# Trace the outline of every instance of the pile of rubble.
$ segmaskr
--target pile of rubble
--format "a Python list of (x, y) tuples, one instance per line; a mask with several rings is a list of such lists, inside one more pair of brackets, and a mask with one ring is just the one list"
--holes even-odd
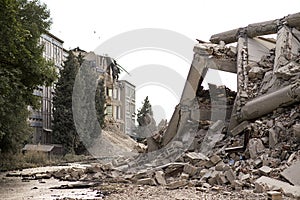
[[(218, 34), (212, 36), (210, 44), (201, 42), (194, 47), (194, 58), (180, 102), (176, 107), (173, 115), (169, 123), (162, 122), (157, 129), (149, 118), (143, 132), (147, 138), (147, 148), (120, 135), (115, 139), (110, 137), (114, 134), (104, 134), (108, 141), (119, 146), (113, 155), (127, 147), (126, 151), (134, 151), (134, 155), (126, 156), (120, 156), (103, 164), (96, 164), (85, 169), (64, 169), (54, 172), (30, 176), (36, 179), (53, 177), (62, 180), (87, 182), (89, 187), (94, 183), (110, 182), (119, 183), (132, 183), (144, 185), (161, 185), (169, 189), (175, 189), (185, 187), (195, 187), (200, 191), (219, 190), (231, 190), (235, 191), (248, 190), (259, 193), (268, 192), (270, 199), (282, 199), (282, 194), (300, 199), (300, 53), (300, 13), (277, 20), (260, 23)], [(238, 92), (230, 91), (227, 87), (209, 84), (209, 90), (203, 90), (202, 83), (209, 68), (237, 73)], [(277, 40), (255, 37), (272, 33), (277, 33)], [(229, 47), (225, 44), (237, 42), (237, 47)]]
[[(215, 35), (210, 39), (214, 44), (201, 42), (194, 47), (194, 58), (180, 102), (176, 108), (165, 132), (160, 135), (159, 145), (160, 149), (151, 155), (156, 159), (151, 159), (141, 156), (134, 164), (129, 160), (127, 168), (141, 166), (145, 169), (137, 183), (154, 185), (159, 184), (166, 185), (171, 189), (191, 185), (209, 188), (216, 186), (228, 186), (236, 190), (247, 189), (252, 189), (256, 192), (272, 191), (270, 195), (277, 199), (277, 193), (300, 197), (299, 169), (300, 157), (299, 153), (300, 101), (300, 52), (300, 32), (296, 29), (300, 27), (300, 13), (298, 13), (278, 20), (249, 25), (249, 26)], [(223, 86), (209, 85), (209, 91), (203, 90), (202, 83), (208, 68), (237, 73), (238, 89), (236, 94)], [(277, 32), (277, 40), (260, 37), (255, 37)], [(224, 43), (231, 43), (237, 41), (237, 47), (227, 47)], [(152, 144), (148, 143), (148, 148)], [(175, 155), (185, 155), (180, 157)]]

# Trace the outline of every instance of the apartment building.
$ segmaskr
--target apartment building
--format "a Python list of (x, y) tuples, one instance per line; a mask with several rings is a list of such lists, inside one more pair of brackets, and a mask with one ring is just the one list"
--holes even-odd
[(123, 119), (124, 123), (123, 127), (122, 128), (124, 133), (131, 135), (135, 127), (135, 86), (131, 83), (125, 80), (120, 80), (119, 83), (120, 98), (122, 106), (121, 107), (121, 118)]
[[(54, 90), (53, 86), (49, 87), (44, 86), (40, 86), (34, 90), (34, 95), (40, 97), (42, 107), (38, 110), (33, 110), (29, 105), (28, 109), (31, 111), (31, 115), (29, 117), (30, 125), (34, 128), (34, 132), (32, 142), (36, 144), (38, 143), (43, 144), (50, 144), (52, 141), (52, 130), (51, 128), (53, 116), (52, 113), (52, 106)], [(40, 39), (41, 44), (44, 45), (43, 57), (54, 62), (57, 72), (61, 69), (63, 64), (64, 56), (67, 56), (67, 52), (63, 48), (64, 41), (55, 36), (50, 33), (42, 35)]]
[(127, 81), (122, 80), (118, 80), (118, 72), (115, 65), (115, 60), (105, 55), (104, 56), (98, 55), (93, 52), (89, 52), (84, 57), (85, 61), (88, 61), (90, 66), (94, 67), (96, 70), (104, 80), (104, 86), (106, 97), (106, 111), (105, 109), (106, 116), (106, 120), (116, 125), (121, 131), (125, 133), (129, 133), (132, 129), (132, 125), (134, 125), (134, 121), (135, 99), (135, 86)]

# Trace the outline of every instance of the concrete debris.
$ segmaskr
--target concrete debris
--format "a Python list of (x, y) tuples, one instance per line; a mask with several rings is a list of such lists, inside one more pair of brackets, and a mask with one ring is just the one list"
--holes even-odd
[(155, 172), (155, 178), (158, 184), (162, 185), (166, 185), (165, 175), (163, 171), (159, 171)]
[(282, 193), (278, 191), (269, 191), (268, 193), (267, 191), (268, 198), (267, 196), (268, 200), (282, 200)]
[(259, 168), (259, 172), (263, 175), (268, 175), (272, 170), (273, 169), (267, 166), (263, 166)]
[[(149, 127), (145, 132), (147, 146), (132, 141), (129, 149), (138, 154), (131, 156), (120, 156), (109, 163), (94, 165), (85, 169), (61, 169), (54, 172), (29, 174), (25, 175), (20, 172), (8, 173), (7, 176), (17, 176), (29, 180), (53, 177), (60, 180), (79, 181), (96, 181), (134, 183), (142, 185), (160, 185), (170, 189), (175, 189), (193, 185), (202, 191), (224, 188), (230, 188), (237, 191), (244, 190), (252, 190), (258, 193), (267, 193), (270, 199), (282, 199), (282, 194), (300, 198), (300, 71), (300, 32), (294, 28), (299, 28), (300, 24), (292, 19), (300, 19), (300, 13), (278, 20), (250, 25), (244, 28), (233, 30), (212, 36), (211, 41), (217, 44), (207, 43), (197, 44), (194, 49), (194, 59), (180, 100), (169, 123), (162, 121), (157, 128), (151, 117), (145, 118), (143, 123)], [(238, 82), (237, 93), (222, 85), (209, 84), (209, 90), (205, 90), (202, 83), (209, 68), (236, 73)], [(254, 37), (271, 33), (277, 33), (277, 40), (260, 37)], [(237, 41), (236, 47), (230, 47), (224, 44)]]
[(156, 183), (154, 179), (152, 178), (145, 178), (137, 180), (137, 184), (144, 185), (152, 185), (152, 186), (156, 185)]
[(296, 162), (287, 168), (283, 171), (282, 170), (281, 175), (291, 183), (294, 185), (296, 185), (300, 186), (300, 160)]
[(300, 124), (295, 124), (293, 127), (293, 132), (294, 136), (299, 143), (300, 141)]
[(190, 175), (191, 176), (193, 176), (197, 173), (198, 169), (198, 168), (193, 166), (189, 164), (186, 164), (183, 169), (183, 172)]
[(257, 138), (252, 138), (252, 140), (251, 138), (249, 142), (248, 146), (249, 144), (248, 150), (249, 148), (249, 153), (251, 158), (254, 159), (261, 153), (263, 152), (265, 148), (261, 140)]
[(237, 135), (246, 129), (249, 124), (248, 121), (244, 121), (241, 123), (233, 129), (230, 131), (232, 135), (233, 136)]
[(277, 189), (282, 190), (285, 195), (297, 198), (300, 198), (300, 186), (295, 186), (291, 185), (288, 183), (271, 178), (264, 176), (262, 176), (256, 180), (255, 183), (259, 184), (263, 184), (265, 185), (267, 190), (273, 190), (277, 188)]
[(172, 182), (167, 185), (167, 189), (172, 189), (170, 190), (180, 188), (185, 186), (189, 183), (184, 179), (182, 180), (180, 180)]

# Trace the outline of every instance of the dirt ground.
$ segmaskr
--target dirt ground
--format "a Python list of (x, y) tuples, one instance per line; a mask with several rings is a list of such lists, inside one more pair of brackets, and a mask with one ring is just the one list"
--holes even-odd
[[(111, 194), (107, 195), (104, 199), (111, 200), (142, 200), (146, 199), (155, 200), (199, 200), (199, 199), (204, 200), (238, 200), (242, 199), (247, 200), (267, 200), (267, 195), (262, 193), (260, 194), (247, 190), (243, 190), (238, 192), (236, 191), (228, 191), (218, 188), (212, 189), (205, 191), (201, 191), (196, 187), (190, 187), (186, 186), (185, 188), (173, 190), (169, 190), (162, 186), (141, 186), (129, 184), (128, 185), (124, 184), (123, 185), (117, 184), (112, 184), (107, 188), (118, 188)], [(294, 199), (287, 197), (283, 197), (284, 200), (289, 200)], [(106, 190), (102, 187), (103, 191)]]

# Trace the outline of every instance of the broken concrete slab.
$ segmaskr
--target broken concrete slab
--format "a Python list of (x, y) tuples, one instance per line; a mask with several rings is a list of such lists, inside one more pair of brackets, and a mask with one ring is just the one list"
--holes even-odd
[(183, 169), (183, 172), (189, 174), (190, 176), (194, 176), (198, 171), (198, 168), (189, 164), (186, 164)]
[(172, 182), (167, 185), (167, 189), (174, 190), (172, 189), (177, 189), (183, 187), (189, 183), (185, 180), (183, 179), (180, 180), (176, 181), (174, 181)]
[(244, 121), (238, 125), (230, 131), (231, 135), (234, 136), (238, 135), (240, 133), (246, 129), (249, 124), (249, 123), (248, 121)]
[(152, 178), (145, 178), (137, 180), (137, 184), (144, 185), (148, 185), (155, 186), (156, 184), (155, 180)]
[(252, 138), (251, 140), (250, 138), (248, 145), (249, 145), (248, 147), (250, 155), (251, 158), (253, 159), (257, 158), (258, 154), (262, 152), (265, 148), (261, 140), (257, 138)]
[(215, 132), (219, 130), (223, 130), (221, 129), (225, 128), (225, 123), (221, 120), (217, 120), (214, 124), (209, 127), (210, 130)]
[(295, 186), (291, 185), (288, 183), (271, 178), (264, 176), (262, 176), (256, 180), (255, 183), (264, 184), (270, 189), (275, 188), (281, 188), (284, 194), (288, 196), (291, 196), (296, 198), (300, 198), (300, 186)]
[(233, 181), (237, 179), (236, 178), (235, 172), (231, 169), (229, 170), (228, 170), (224, 173), (226, 178), (227, 178), (228, 181), (232, 184), (235, 182)]
[(203, 154), (207, 156), (208, 155), (213, 152), (212, 151), (212, 150), (216, 143), (220, 141), (224, 138), (225, 135), (220, 133), (216, 133), (212, 131), (209, 130), (205, 136), (205, 138), (204, 138), (199, 151)]
[(220, 156), (216, 155), (214, 155), (210, 157), (210, 161), (211, 161), (213, 165), (215, 165), (221, 161), (222, 159), (221, 160)]
[(293, 127), (293, 134), (295, 138), (296, 138), (299, 143), (300, 141), (300, 124), (295, 124)]
[(156, 171), (155, 174), (155, 178), (158, 184), (162, 185), (166, 185), (165, 175), (163, 171)]
[(194, 162), (202, 160), (204, 160), (208, 161), (209, 159), (208, 157), (203, 154), (199, 152), (200, 153), (194, 152), (189, 152), (184, 155), (190, 160)]
[(300, 186), (300, 160), (296, 162), (289, 167), (285, 169), (285, 170), (281, 172), (281, 175), (291, 183), (294, 185), (296, 185)]
[(263, 166), (258, 169), (261, 174), (264, 175), (268, 175), (272, 170), (273, 169), (267, 166)]
[(269, 131), (269, 147), (272, 148), (278, 143), (278, 138), (276, 130), (273, 128), (271, 128), (267, 131)]

